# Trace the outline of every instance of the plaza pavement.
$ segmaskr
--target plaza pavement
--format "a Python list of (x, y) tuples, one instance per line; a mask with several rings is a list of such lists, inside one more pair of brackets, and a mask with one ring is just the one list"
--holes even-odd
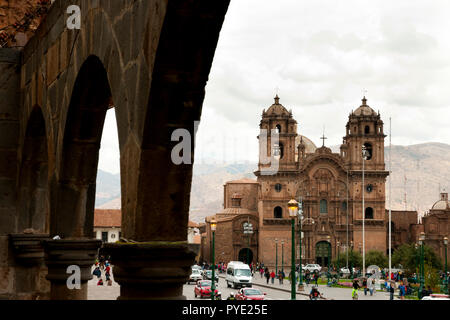
[[(94, 275), (94, 278), (88, 282), (88, 300), (116, 300), (120, 293), (120, 287), (114, 280), (112, 271), (112, 277), (113, 281), (112, 286), (102, 285), (104, 286), (97, 286), (98, 279)], [(268, 285), (265, 278), (261, 278), (259, 274), (255, 274), (253, 278), (253, 283), (255, 287), (272, 289), (270, 296), (276, 299), (287, 297), (286, 293), (290, 292), (291, 286), (289, 280), (285, 280), (281, 285), (277, 279), (273, 285), (270, 280)], [(328, 287), (325, 285), (319, 285), (319, 292), (322, 293), (326, 300), (352, 300), (351, 294), (352, 290), (349, 288), (338, 288)], [(368, 293), (366, 297), (361, 289), (359, 295), (359, 300), (389, 300), (389, 293), (385, 292), (377, 292), (372, 296)], [(306, 300), (313, 284), (308, 285), (304, 284), (304, 292), (297, 292), (297, 300)], [(225, 290), (226, 286), (224, 279), (226, 274), (219, 274), (223, 293), (228, 294), (228, 290)], [(275, 291), (281, 292), (279, 297), (273, 296)], [(103, 273), (102, 277), (104, 282), (106, 281)], [(189, 288), (185, 289), (190, 291), (193, 289)]]

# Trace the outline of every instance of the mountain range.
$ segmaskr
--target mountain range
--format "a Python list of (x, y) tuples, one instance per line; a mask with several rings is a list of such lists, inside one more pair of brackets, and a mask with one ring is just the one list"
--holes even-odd
[[(439, 192), (450, 187), (450, 145), (441, 143), (424, 143), (410, 146), (392, 146), (392, 210), (416, 210), (421, 214), (429, 209), (439, 198)], [(244, 163), (206, 164), (194, 164), (190, 208), (190, 220), (197, 222), (203, 222), (205, 217), (219, 212), (223, 207), (223, 186), (227, 181), (245, 178), (256, 178), (253, 173), (257, 168), (257, 163), (243, 162)], [(96, 208), (102, 208), (119, 209), (121, 205), (120, 200), (120, 175), (99, 170), (97, 180), (97, 187)], [(389, 170), (389, 145), (385, 150), (386, 170)], [(388, 179), (386, 185), (386, 208), (389, 204)], [(339, 146), (331, 146), (332, 152), (339, 152)]]

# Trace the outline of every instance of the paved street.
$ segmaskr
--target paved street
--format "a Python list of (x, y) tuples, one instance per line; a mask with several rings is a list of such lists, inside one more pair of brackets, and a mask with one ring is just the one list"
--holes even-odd
[[(274, 284), (269, 283), (269, 285), (266, 284), (266, 280), (257, 275), (253, 278), (254, 287), (262, 290), (260, 291), (267, 293), (266, 297), (269, 300), (290, 300), (290, 282), (285, 280), (281, 286), (276, 280)], [(120, 287), (114, 280), (112, 286), (97, 286), (97, 277), (88, 282), (88, 300), (116, 300), (120, 293)], [(351, 288), (330, 288), (325, 285), (319, 285), (319, 290), (326, 299), (341, 300), (351, 300)], [(223, 274), (220, 274), (218, 289), (222, 294), (223, 299), (227, 298), (231, 292), (237, 293), (238, 289), (227, 288)], [(378, 292), (373, 296), (367, 295), (365, 297), (363, 291), (359, 291), (359, 300), (389, 300), (389, 294), (385, 292)], [(194, 284), (185, 284), (184, 287), (183, 293), (188, 300), (200, 300), (200, 298), (194, 298)], [(302, 293), (297, 293), (297, 300), (308, 300), (307, 295), (311, 289), (311, 284), (308, 288), (305, 284), (305, 291)]]

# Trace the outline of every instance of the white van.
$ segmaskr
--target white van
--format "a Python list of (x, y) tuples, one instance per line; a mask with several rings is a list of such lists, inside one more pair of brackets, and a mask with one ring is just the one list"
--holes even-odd
[(227, 287), (231, 287), (231, 285), (234, 289), (238, 288), (247, 287), (252, 287), (252, 273), (250, 267), (242, 262), (238, 261), (231, 261), (227, 266), (226, 281)]

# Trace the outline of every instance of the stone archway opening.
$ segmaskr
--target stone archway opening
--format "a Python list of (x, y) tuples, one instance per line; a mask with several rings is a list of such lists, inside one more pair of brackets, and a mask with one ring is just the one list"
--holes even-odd
[(242, 248), (239, 252), (238, 257), (238, 261), (245, 262), (243, 263), (249, 264), (247, 263), (252, 263), (253, 259), (253, 251), (249, 248)]
[[(100, 143), (107, 110), (112, 106), (112, 96), (106, 70), (98, 57), (90, 55), (82, 65), (75, 81), (65, 123), (59, 165), (56, 171), (56, 176), (52, 176), (52, 196), (50, 218), (50, 238), (58, 236), (62, 240), (51, 240), (44, 243), (47, 258), (48, 274), (47, 278), (51, 283), (51, 299), (87, 300), (88, 282), (92, 277), (91, 269), (101, 245), (101, 240), (96, 240), (93, 231), (96, 190), (96, 180), (99, 156)], [(80, 268), (81, 278), (81, 288), (77, 290), (70, 290), (64, 281), (67, 273), (67, 266), (75, 265)]]

